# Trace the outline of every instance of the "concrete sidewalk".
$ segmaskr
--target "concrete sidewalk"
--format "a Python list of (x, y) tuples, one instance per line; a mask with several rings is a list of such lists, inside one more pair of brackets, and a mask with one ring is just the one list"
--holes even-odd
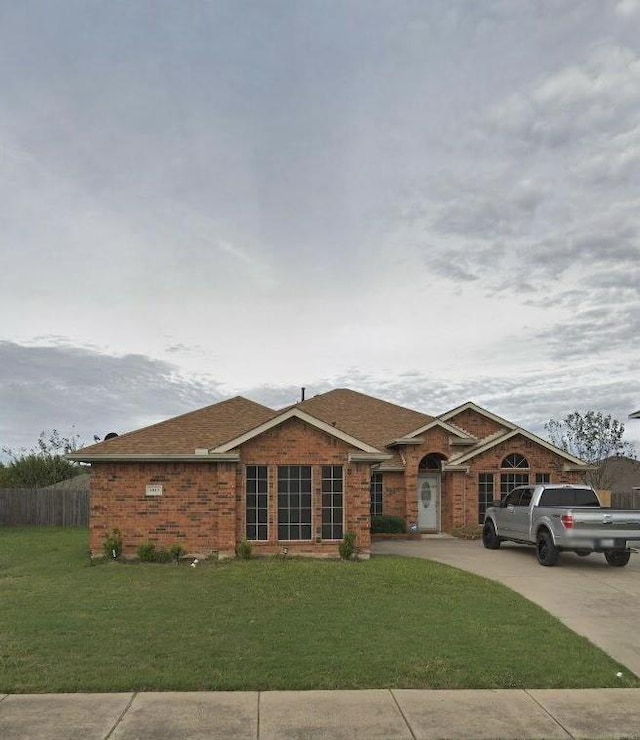
[(314, 739), (417, 739), (454, 738), (458, 739), (573, 738), (640, 738), (640, 689), (593, 689), (585, 690), (481, 690), (477, 691), (417, 690), (316, 691), (302, 692), (232, 692), (0, 695), (0, 739), (5, 740), (170, 740), (231, 739), (237, 740)]

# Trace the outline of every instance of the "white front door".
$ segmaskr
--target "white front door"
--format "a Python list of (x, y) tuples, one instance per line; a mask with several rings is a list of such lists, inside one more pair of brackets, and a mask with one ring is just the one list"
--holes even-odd
[(440, 531), (440, 474), (421, 474), (418, 479), (418, 526), (419, 530)]

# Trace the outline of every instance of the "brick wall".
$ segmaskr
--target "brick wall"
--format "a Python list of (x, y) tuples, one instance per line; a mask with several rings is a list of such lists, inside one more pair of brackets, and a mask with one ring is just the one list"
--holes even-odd
[(403, 472), (387, 472), (383, 474), (383, 514), (386, 516), (394, 516), (405, 517), (406, 513), (406, 494), (405, 477)]
[[(101, 554), (105, 535), (116, 527), (123, 533), (124, 555), (134, 556), (140, 543), (150, 542), (165, 548), (179, 542), (189, 554), (204, 555), (216, 552), (226, 556), (234, 554), (237, 542), (245, 537), (245, 465), (268, 465), (269, 491), (269, 539), (264, 542), (253, 542), (255, 554), (276, 554), (287, 548), (289, 554), (310, 554), (322, 556), (337, 556), (339, 540), (324, 541), (321, 537), (322, 508), (321, 479), (323, 465), (341, 465), (344, 478), (344, 530), (356, 533), (356, 544), (364, 554), (370, 552), (370, 465), (348, 463), (350, 446), (297, 419), (292, 419), (243, 445), (240, 450), (241, 463), (94, 463), (91, 485), (90, 547), (93, 554)], [(278, 465), (310, 465), (312, 469), (312, 539), (308, 541), (277, 541), (277, 475)], [(163, 485), (162, 496), (147, 497), (146, 488), (148, 484)]]
[(448, 420), (452, 424), (460, 428), (479, 439), (482, 439), (495, 433), (502, 430), (506, 431), (507, 428), (479, 413), (472, 409), (468, 409), (461, 412)]
[[(584, 483), (584, 474), (580, 472), (564, 472), (566, 460), (523, 436), (519, 435), (495, 447), (470, 461), (468, 474), (464, 471), (443, 473), (441, 479), (441, 526), (444, 531), (450, 531), (453, 527), (478, 524), (478, 473), (492, 473), (494, 478), (494, 497), (500, 499), (500, 477), (503, 472), (528, 472), (530, 484), (535, 483), (536, 473), (549, 473), (552, 482), (565, 483)], [(404, 517), (409, 525), (418, 519), (417, 493), (420, 461), (428, 454), (438, 453), (448, 457), (460, 448), (450, 448), (448, 434), (437, 428), (426, 433), (424, 443), (419, 446), (404, 449), (406, 464), (405, 474), (397, 473), (385, 473), (383, 477), (384, 513)], [(504, 458), (515, 452), (526, 458), (530, 469), (519, 471), (513, 469), (509, 471), (501, 467)], [(465, 413), (469, 420), (478, 417), (469, 427), (475, 426), (477, 432), (481, 427), (478, 413), (471, 411)], [(484, 427), (483, 434), (493, 429), (494, 421)]]
[[(267, 554), (281, 553), (285, 546), (290, 554), (311, 554), (323, 556), (338, 556), (338, 541), (322, 541), (321, 536), (322, 508), (321, 481), (322, 465), (339, 465), (343, 467), (344, 485), (345, 530), (356, 533), (356, 544), (365, 553), (370, 552), (370, 465), (348, 463), (348, 455), (353, 449), (350, 445), (321, 431), (299, 419), (293, 418), (242, 445), (240, 452), (242, 465), (268, 465), (269, 492), (269, 539), (265, 542), (253, 542), (253, 552)], [(277, 537), (277, 473), (279, 465), (310, 465), (312, 469), (312, 541), (279, 541)], [(244, 499), (245, 485), (241, 478), (236, 493), (237, 506), (236, 535), (238, 540), (245, 536)]]
[[(90, 525), (90, 549), (93, 554), (101, 554), (105, 535), (114, 528), (119, 528), (123, 536), (124, 554), (134, 556), (139, 545), (146, 542), (153, 542), (159, 547), (168, 547), (179, 542), (189, 553), (205, 554), (219, 549), (221, 545), (233, 549), (233, 528), (231, 539), (228, 530), (229, 499), (226, 492), (235, 474), (235, 465), (202, 463), (94, 463), (92, 467)], [(162, 496), (146, 497), (146, 487), (150, 484), (163, 486)], [(219, 489), (223, 495), (214, 495)]]

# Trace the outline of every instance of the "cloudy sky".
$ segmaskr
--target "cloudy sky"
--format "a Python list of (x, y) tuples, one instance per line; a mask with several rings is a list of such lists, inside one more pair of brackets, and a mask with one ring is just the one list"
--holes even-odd
[[(301, 385), (311, 394), (344, 385), (436, 415), (470, 399), (540, 434), (544, 421), (577, 409), (597, 408), (624, 420), (640, 406), (640, 0), (55, 0), (0, 0), (0, 446), (29, 446), (43, 429), (75, 430), (86, 440), (109, 431), (126, 431), (239, 393), (277, 407), (297, 400)], [(628, 420), (628, 439), (640, 440), (640, 422)]]

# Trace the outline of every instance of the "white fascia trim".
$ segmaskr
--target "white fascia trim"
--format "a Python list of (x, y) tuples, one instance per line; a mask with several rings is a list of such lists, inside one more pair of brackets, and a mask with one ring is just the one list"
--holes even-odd
[(636, 411), (636, 412), (630, 414), (629, 417), (631, 419), (640, 419), (640, 411)]
[(474, 438), (465, 439), (463, 438), (450, 438), (448, 443), (452, 446), (469, 446), (477, 444), (478, 440)]
[(405, 472), (405, 467), (397, 464), (390, 465), (386, 465), (383, 463), (375, 468), (375, 472), (381, 472), (379, 473), (390, 472)]
[(354, 452), (348, 454), (348, 462), (367, 462), (371, 463), (382, 462), (392, 459), (393, 455), (389, 454), (376, 452), (377, 453), (352, 453)]
[(359, 440), (331, 425), (314, 417), (298, 408), (294, 407), (251, 430), (211, 450), (212, 453), (226, 453), (233, 449), (292, 418), (297, 418), (312, 426), (365, 452), (381, 454), (378, 449)]
[(120, 454), (114, 453), (98, 455), (74, 453), (65, 456), (66, 459), (78, 462), (166, 462), (207, 462), (211, 463), (222, 462), (239, 462), (240, 458), (239, 453), (228, 453), (220, 454), (210, 453), (207, 455), (183, 454)]
[(560, 449), (531, 433), (521, 428), (516, 428), (509, 432), (492, 440), (488, 443), (467, 454), (462, 456), (455, 461), (458, 464), (465, 462), (500, 444), (509, 440), (518, 435), (522, 436), (567, 460), (581, 470), (588, 469), (589, 466), (581, 460)]
[(429, 430), (436, 426), (439, 426), (455, 436), (462, 439), (468, 439), (475, 442), (476, 438), (471, 435), (439, 418), (438, 418), (422, 426), (405, 436), (408, 437), (413, 437)]
[(499, 424), (504, 426), (509, 429), (517, 429), (517, 426), (503, 418), (492, 413), (472, 402), (468, 402), (443, 414), (439, 418), (445, 420), (449, 420), (454, 416), (466, 410), (472, 410)]
[(390, 447), (397, 445), (419, 445), (424, 442), (424, 438), (414, 437), (403, 437), (392, 440), (385, 446)]
[(585, 463), (581, 465), (575, 465), (567, 464), (563, 465), (563, 472), (581, 472), (596, 471), (598, 466), (589, 465)]
[(470, 471), (470, 467), (466, 465), (451, 464), (453, 465), (443, 465), (442, 470), (444, 472), (463, 472), (468, 474)]

